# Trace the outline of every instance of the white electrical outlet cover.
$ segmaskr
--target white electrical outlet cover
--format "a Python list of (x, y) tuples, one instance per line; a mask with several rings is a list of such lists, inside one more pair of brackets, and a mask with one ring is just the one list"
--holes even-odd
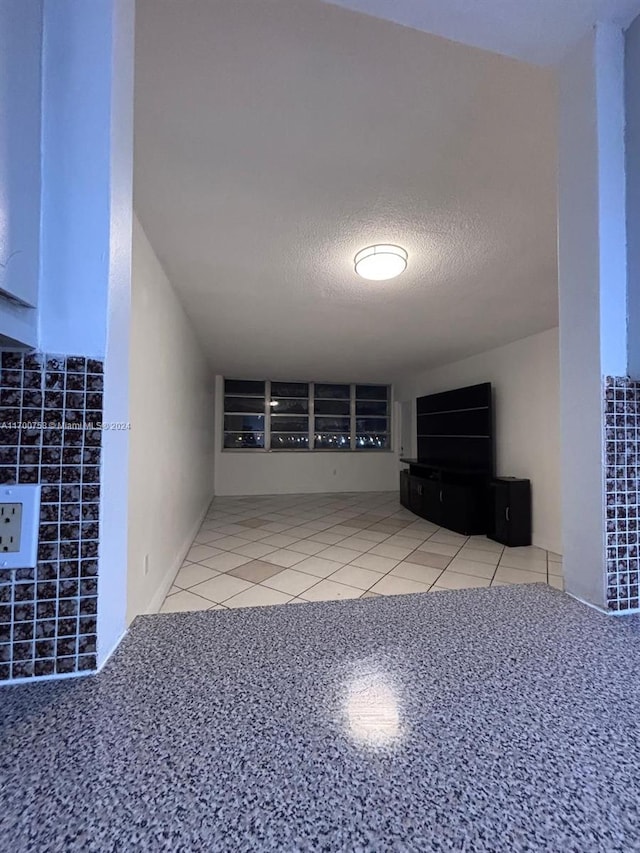
[(40, 485), (6, 485), (0, 486), (0, 503), (22, 503), (22, 516), (20, 550), (15, 552), (0, 552), (0, 569), (32, 568), (37, 565), (40, 504)]

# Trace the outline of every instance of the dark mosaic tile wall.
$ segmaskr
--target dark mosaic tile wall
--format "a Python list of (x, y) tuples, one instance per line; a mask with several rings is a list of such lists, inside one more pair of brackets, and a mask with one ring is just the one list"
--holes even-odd
[(638, 535), (640, 484), (640, 383), (625, 377), (606, 377), (604, 392), (605, 448), (606, 545), (607, 549), (607, 601), (610, 610), (621, 611), (638, 608), (640, 604), (639, 591), (640, 558), (638, 548)]
[(0, 384), (0, 484), (41, 483), (41, 503), (37, 569), (0, 570), (0, 681), (92, 670), (96, 667), (96, 636), (101, 430), (92, 426), (102, 421), (103, 363), (97, 360), (78, 357), (8, 352), (1, 353)]

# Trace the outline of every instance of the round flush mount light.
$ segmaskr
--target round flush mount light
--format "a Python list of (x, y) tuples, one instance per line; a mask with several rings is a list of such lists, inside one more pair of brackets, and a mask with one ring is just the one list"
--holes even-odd
[(357, 274), (366, 279), (379, 281), (391, 279), (401, 274), (407, 268), (408, 252), (400, 246), (387, 244), (378, 244), (363, 249), (357, 253), (354, 259), (355, 270)]

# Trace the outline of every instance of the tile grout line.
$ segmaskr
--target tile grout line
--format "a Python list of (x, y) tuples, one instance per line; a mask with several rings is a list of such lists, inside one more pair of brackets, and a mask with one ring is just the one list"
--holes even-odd
[[(336, 580), (332, 581), (335, 583), (339, 583), (342, 585), (351, 589), (357, 589), (360, 593), (359, 599), (365, 592), (371, 591), (373, 587), (383, 578), (389, 576), (392, 571), (402, 562), (406, 561), (407, 557), (416, 552), (420, 548), (416, 548), (412, 551), (402, 559), (397, 562), (393, 567), (380, 575), (371, 585), (364, 590), (361, 591), (359, 587), (354, 587), (348, 584)], [(294, 597), (302, 597), (303, 593), (308, 592), (308, 590), (312, 589), (319, 585), (323, 580), (328, 580), (334, 577), (341, 569), (346, 567), (352, 564), (354, 560), (359, 559), (362, 555), (362, 554), (358, 557), (354, 558), (348, 563), (344, 564), (337, 569), (332, 574), (320, 579), (309, 587), (301, 592), (298, 596), (291, 596)], [(438, 576), (437, 580), (439, 580), (444, 572), (448, 567), (453, 560), (459, 553), (468, 541), (468, 536), (465, 541), (456, 552), (456, 554), (452, 556), (450, 561), (445, 568), (440, 570)], [(254, 583), (254, 586), (260, 586), (266, 589), (276, 589), (268, 586), (261, 581), (261, 582)], [(442, 528), (438, 528), (438, 530), (432, 532), (430, 536), (423, 540), (421, 540), (421, 544), (425, 544), (423, 543), (426, 542)], [(294, 569), (296, 565), (299, 565), (299, 563), (304, 561), (304, 557), (303, 560), (301, 560), (291, 566), (283, 567), (282, 570), (286, 570), (288, 568)], [(437, 582), (435, 581), (429, 585), (425, 584), (427, 587), (427, 591)], [(311, 555), (320, 557), (322, 553), (321, 551), (316, 555)], [(328, 546), (327, 550), (332, 547), (337, 547), (337, 542), (335, 546)], [(363, 554), (370, 553), (371, 548), (369, 551), (363, 552)], [(397, 534), (391, 534), (387, 539), (394, 535)], [(385, 540), (381, 540), (383, 541), (377, 544), (382, 544)], [(345, 537), (350, 539), (350, 536)], [(377, 546), (373, 545), (372, 548)], [(428, 567), (431, 568), (437, 568), (435, 567)], [(373, 569), (368, 571), (374, 571)], [(405, 577), (404, 580), (408, 580)], [(326, 559), (331, 559), (329, 558), (323, 558)], [(360, 568), (356, 566), (355, 568)], [(256, 558), (259, 560), (260, 558)]]
[[(398, 565), (404, 562), (408, 562), (408, 558), (417, 552), (434, 536), (441, 531), (447, 532), (444, 528), (440, 527), (435, 529), (425, 538), (420, 538), (416, 539), (417, 545), (404, 556), (400, 559), (383, 557), (383, 555), (370, 555), (373, 556), (379, 556), (383, 559), (390, 559), (395, 561), (393, 566), (384, 572), (380, 573), (375, 570), (368, 569), (352, 565), (355, 561), (372, 552), (378, 545), (388, 544), (389, 540), (396, 536), (402, 537), (402, 531), (411, 526), (415, 522), (408, 522), (402, 527), (393, 532), (383, 531), (388, 534), (381, 540), (377, 542), (372, 542), (369, 548), (361, 552), (346, 563), (342, 564), (329, 575), (325, 577), (320, 577), (305, 590), (297, 596), (290, 593), (283, 593), (290, 596), (290, 600), (299, 598), (303, 601), (302, 595), (320, 584), (325, 580), (331, 580), (359, 593), (358, 598), (361, 598), (366, 592), (370, 592), (377, 583), (384, 578), (389, 576), (396, 569)], [(274, 576), (275, 577), (283, 571), (289, 569), (296, 570), (303, 574), (308, 574), (301, 570), (296, 568), (301, 563), (308, 559), (315, 557), (328, 561), (333, 558), (322, 556), (324, 552), (334, 548), (344, 547), (348, 550), (349, 546), (341, 546), (341, 543), (350, 538), (358, 538), (358, 533), (371, 529), (388, 519), (394, 518), (398, 513), (397, 511), (390, 514), (385, 515), (372, 522), (367, 527), (353, 528), (355, 532), (351, 532), (347, 534), (341, 539), (334, 543), (317, 543), (320, 545), (327, 545), (323, 549), (316, 554), (312, 555), (301, 552), (293, 552), (301, 554), (301, 559), (297, 561), (289, 566), (283, 566), (277, 563), (269, 563), (278, 569)], [(366, 571), (370, 571), (380, 575), (365, 590), (352, 586), (341, 581), (335, 580), (335, 576), (340, 570), (350, 566), (354, 568), (362, 568)], [(431, 583), (426, 585), (428, 591), (438, 584), (444, 574), (451, 569), (451, 565), (465, 547), (469, 546), (471, 537), (464, 537), (464, 541), (459, 545), (453, 555), (441, 555), (450, 558), (444, 568), (426, 566), (421, 563), (416, 563), (415, 566), (424, 566), (424, 568), (431, 568), (438, 571), (438, 577)], [(351, 516), (338, 520), (333, 524), (322, 528), (298, 539), (297, 542), (311, 540), (312, 537), (324, 531), (329, 531), (334, 527), (340, 526), (349, 527), (349, 521), (358, 519), (372, 510), (366, 508), (364, 511)], [(303, 518), (303, 523), (295, 525), (291, 528), (285, 529), (282, 533), (283, 536), (291, 536), (291, 532), (295, 531), (295, 527), (305, 527), (305, 522), (316, 521), (321, 520), (322, 516), (315, 513), (305, 520), (301, 514), (296, 515), (298, 519)], [(248, 557), (246, 562), (257, 561), (269, 562), (266, 558), (271, 554), (278, 550), (292, 550), (291, 545), (287, 546), (274, 546), (272, 551), (270, 551), (260, 557)], [(227, 513), (227, 519), (222, 519), (228, 522), (230, 527), (233, 523), (237, 526), (239, 521), (245, 520), (248, 514)], [(498, 561), (489, 580), (489, 587), (493, 584), (498, 570), (501, 566), (501, 563), (504, 556), (505, 549), (503, 547), (498, 554)], [(220, 548), (215, 547), (215, 539), (208, 543), (196, 543), (219, 550), (222, 553), (229, 553), (238, 556), (247, 557), (237, 551)], [(204, 568), (216, 573), (214, 577), (226, 574), (233, 569), (221, 572), (208, 566), (205, 566), (203, 562), (197, 561), (189, 561), (186, 565), (200, 565)], [(259, 582), (250, 582), (250, 586), (246, 589), (252, 589), (256, 587), (278, 591), (273, 587), (268, 587), (261, 581)], [(548, 584), (550, 575), (549, 566), (549, 553), (547, 550), (546, 555), (546, 566), (547, 570), (545, 576)], [(239, 539), (243, 538), (238, 531), (231, 533), (227, 533), (217, 538), (224, 538), (234, 536)], [(284, 510), (280, 516), (283, 521), (277, 523), (288, 523), (289, 521)], [(192, 591), (197, 584), (191, 586), (193, 587), (180, 588), (180, 591)], [(246, 540), (247, 544), (255, 544), (265, 540)], [(192, 593), (208, 602), (211, 600), (197, 593)], [(535, 571), (535, 569), (521, 569), (513, 568), (514, 571)], [(334, 501), (328, 501), (320, 505), (330, 506)], [(476, 575), (467, 575), (463, 572), (460, 573), (470, 578), (476, 578)], [(293, 508), (297, 508), (296, 504), (286, 504), (283, 510), (289, 505)], [(214, 604), (224, 607), (224, 602), (214, 602)], [(249, 516), (250, 518), (256, 514), (252, 511)], [(329, 515), (336, 514), (335, 508)], [(277, 533), (270, 533), (269, 535), (280, 535)], [(235, 596), (228, 596), (227, 601)], [(415, 538), (406, 536), (404, 537), (408, 539)], [(309, 574), (310, 578), (315, 576)], [(181, 568), (185, 567), (184, 562)], [(273, 515), (278, 515), (278, 513), (273, 513)], [(398, 574), (397, 578), (402, 578)], [(265, 539), (270, 537), (266, 535)], [(480, 563), (483, 561), (476, 561)]]

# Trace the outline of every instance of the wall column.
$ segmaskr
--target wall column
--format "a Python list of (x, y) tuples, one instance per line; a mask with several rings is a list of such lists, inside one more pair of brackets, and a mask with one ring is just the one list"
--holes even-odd
[[(43, 193), (42, 272), (40, 294), (40, 348), (43, 352), (91, 358), (97, 370), (102, 363), (103, 379), (100, 410), (97, 396), (84, 397), (87, 418), (116, 428), (100, 429), (101, 465), (99, 476), (99, 514), (97, 630), (97, 665), (104, 663), (126, 629), (128, 452), (129, 334), (132, 234), (134, 6), (134, 0), (45, 0), (43, 56)], [(81, 499), (89, 494), (83, 483)], [(87, 387), (99, 381), (87, 378)]]
[(129, 369), (128, 365), (132, 219), (134, 0), (23, 0), (38, 9), (36, 38), (41, 45), (41, 99), (32, 99), (33, 109), (41, 112), (41, 150), (33, 166), (38, 174), (41, 163), (41, 202), (37, 315), (37, 343), (31, 351), (4, 349), (0, 367), (0, 484), (39, 484), (41, 499), (36, 566), (0, 570), (0, 681), (70, 676), (97, 670), (109, 656), (126, 630)]
[(625, 174), (624, 34), (618, 27), (600, 24), (569, 53), (559, 68), (559, 273), (563, 539), (565, 580), (567, 592), (603, 610), (620, 611), (638, 608), (637, 491), (635, 448), (632, 439), (637, 420), (628, 413), (635, 408), (639, 388), (628, 378)]

